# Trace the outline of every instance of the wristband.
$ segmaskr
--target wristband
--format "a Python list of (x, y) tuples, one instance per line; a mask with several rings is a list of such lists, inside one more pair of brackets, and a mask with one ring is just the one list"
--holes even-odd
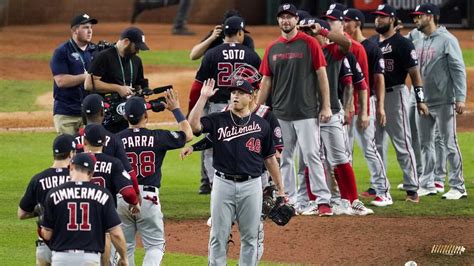
[(414, 89), (416, 101), (418, 103), (424, 103), (424, 94), (423, 87), (421, 86), (415, 86)]
[(182, 113), (180, 109), (181, 108), (177, 108), (173, 110), (172, 111), (172, 112), (177, 122), (179, 123), (187, 119), (185, 117)]
[(319, 30), (319, 34), (325, 37), (327, 37), (329, 33), (330, 32), (326, 29), (322, 28)]

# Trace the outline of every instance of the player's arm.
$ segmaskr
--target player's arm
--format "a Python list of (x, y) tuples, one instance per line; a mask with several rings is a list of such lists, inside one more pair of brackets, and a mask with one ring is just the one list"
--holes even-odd
[(275, 155), (273, 155), (267, 158), (266, 158), (264, 162), (266, 167), (270, 174), (277, 187), (278, 191), (278, 196), (285, 196), (285, 193), (283, 184), (280, 171), (280, 168), (276, 158)]
[(213, 79), (206, 79), (208, 80), (204, 81), (203, 86), (201, 90), (200, 96), (194, 107), (191, 111), (189, 115), (189, 122), (193, 132), (197, 134), (201, 133), (202, 129), (202, 126), (200, 120), (201, 117), (206, 103), (210, 97), (214, 95), (218, 89), (214, 89), (215, 84), (215, 80)]
[(196, 60), (202, 57), (206, 51), (215, 40), (219, 38), (222, 32), (222, 25), (216, 25), (211, 35), (203, 41), (196, 45), (191, 49), (190, 55), (189, 55), (191, 60)]
[(24, 210), (20, 207), (18, 207), (17, 214), (19, 219), (22, 220), (36, 217), (39, 215), (33, 211), (34, 212), (28, 212)]
[(257, 104), (264, 104), (270, 94), (272, 89), (271, 86), (272, 82), (272, 78), (273, 77), (264, 75), (260, 83), (260, 88), (258, 92), (257, 99)]
[(112, 242), (116, 250), (119, 254), (121, 259), (124, 259), (126, 262), (127, 256), (126, 251), (126, 247), (125, 238), (122, 230), (120, 225), (117, 225), (108, 230)]
[(166, 101), (166, 108), (173, 113), (173, 114), (175, 118), (178, 123), (179, 130), (184, 132), (186, 137), (186, 142), (187, 142), (191, 141), (193, 137), (193, 133), (190, 125), (181, 111), (179, 101), (176, 90), (167, 90), (165, 95)]
[(53, 234), (53, 230), (49, 228), (41, 227), (40, 236), (42, 238), (47, 241), (51, 240)]
[(87, 75), (85, 73), (77, 75), (65, 74), (61, 74), (53, 76), (54, 81), (59, 88), (68, 88), (77, 86), (84, 83), (85, 79)]
[(456, 102), (456, 112), (461, 115), (465, 110), (465, 102), (467, 85), (466, 84), (466, 72), (461, 49), (457, 40), (455, 39), (449, 39), (446, 47), (447, 51), (446, 50), (447, 57), (449, 74), (451, 75), (451, 79), (453, 82), (453, 86), (454, 94)]
[(94, 91), (102, 93), (110, 93), (114, 92), (118, 93), (121, 97), (125, 97), (131, 95), (132, 95), (132, 88), (128, 86), (124, 86), (116, 84), (110, 83), (109, 83), (102, 81), (100, 76), (95, 76), (91, 74), (87, 74), (84, 82), (84, 86), (85, 90), (92, 91)]
[(381, 73), (374, 73), (373, 77), (374, 81), (375, 92), (377, 100), (376, 111), (376, 118), (378, 122), (381, 126), (385, 126), (386, 122), (386, 117), (384, 108), (385, 94), (385, 88), (384, 75)]
[(428, 108), (424, 102), (424, 98), (423, 85), (420, 72), (417, 65), (412, 67), (408, 69), (408, 71), (415, 91), (415, 95), (417, 103), (417, 107), (420, 114), (422, 115), (426, 115), (430, 114)]
[(348, 38), (343, 34), (331, 31), (329, 31), (321, 27), (319, 23), (315, 23), (311, 28), (314, 33), (317, 34), (321, 35), (327, 38), (331, 41), (337, 44), (340, 51), (344, 54), (348, 53), (352, 44), (351, 40)]
[(318, 79), (320, 91), (321, 104), (320, 117), (319, 115), (320, 122), (328, 122), (332, 114), (330, 107), (329, 85), (327, 75), (326, 68), (322, 66), (316, 70), (316, 72)]
[(51, 60), (50, 65), (53, 75), (54, 81), (58, 87), (66, 89), (72, 87), (77, 86), (83, 83), (85, 79), (86, 75), (85, 73), (77, 74), (79, 75), (74, 75), (70, 74), (69, 69), (67, 57), (67, 53), (65, 49), (56, 49)]

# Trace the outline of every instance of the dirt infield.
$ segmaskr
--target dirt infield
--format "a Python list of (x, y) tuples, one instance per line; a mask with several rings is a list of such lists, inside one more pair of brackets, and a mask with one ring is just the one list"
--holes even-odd
[[(376, 217), (334, 217), (325, 219), (312, 217), (296, 217), (287, 227), (279, 227), (268, 221), (265, 225), (265, 247), (264, 260), (294, 263), (327, 264), (400, 264), (412, 260), (427, 264), (470, 264), (474, 260), (474, 256), (470, 248), (474, 247), (474, 220), (461, 218), (382, 218)], [(22, 55), (52, 53), (56, 46), (68, 38), (68, 25), (41, 25), (8, 27), (0, 29), (0, 79), (21, 80), (52, 80), (48, 62), (21, 58)], [(166, 221), (167, 251), (186, 253), (203, 256), (207, 255), (208, 228), (203, 220)], [(189, 49), (204, 36), (211, 27), (210, 25), (190, 26), (199, 34), (188, 37), (178, 37), (170, 35), (170, 25), (138, 24), (147, 34), (147, 42), (152, 50), (164, 51)], [(45, 127), (52, 127), (52, 93), (48, 93), (38, 98), (36, 103), (42, 107), (42, 111), (30, 112), (0, 113), (0, 131), (12, 128), (31, 128), (39, 130)], [(186, 112), (189, 88), (194, 78), (196, 69), (145, 66), (145, 76), (149, 79), (152, 86), (171, 84), (178, 90), (182, 107)], [(277, 27), (248, 26), (255, 41), (256, 47), (262, 48), (279, 35)], [(95, 27), (94, 40), (116, 40), (121, 30), (130, 25), (123, 23), (99, 24)], [(457, 257), (449, 257), (429, 254), (433, 244), (450, 244), (463, 245), (469, 249), (464, 255)], [(462, 48), (474, 48), (474, 35), (472, 31), (455, 31), (454, 34), (460, 39)], [(458, 129), (463, 130), (474, 130), (474, 113), (469, 112), (458, 117)], [(469, 96), (474, 89), (474, 69), (468, 69), (468, 107), (472, 110), (474, 102)], [(169, 112), (151, 113), (150, 122), (174, 121)], [(230, 248), (231, 257), (238, 258), (238, 234), (234, 228), (236, 246)]]

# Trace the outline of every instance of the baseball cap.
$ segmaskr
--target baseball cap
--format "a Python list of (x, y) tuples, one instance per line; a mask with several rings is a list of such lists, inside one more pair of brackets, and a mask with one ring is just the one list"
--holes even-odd
[(288, 13), (294, 16), (298, 16), (298, 11), (296, 7), (292, 4), (285, 3), (279, 6), (281, 7), (278, 8), (277, 17), (278, 17), (283, 13)]
[(98, 20), (90, 17), (88, 14), (84, 13), (76, 16), (71, 20), (71, 25), (70, 23), (71, 28), (78, 25), (89, 23), (93, 24), (97, 24), (98, 22)]
[(359, 21), (363, 24), (362, 25), (365, 23), (365, 17), (363, 13), (359, 10), (354, 8), (349, 8), (343, 12), (344, 18), (345, 19), (350, 20)]
[(383, 16), (387, 16), (396, 17), (396, 9), (391, 6), (387, 4), (382, 4), (380, 5), (379, 5), (376, 11), (370, 12), (373, 14)]
[(57, 155), (58, 154), (64, 154), (74, 150), (75, 148), (74, 136), (67, 134), (63, 134), (56, 137), (53, 143), (53, 154)]
[(85, 114), (89, 115), (99, 113), (101, 109), (102, 111), (104, 108), (104, 104), (102, 96), (98, 94), (89, 94), (83, 99), (82, 104), (82, 112)]
[(91, 145), (97, 147), (103, 146), (105, 139), (105, 132), (103, 126), (99, 124), (89, 124), (85, 127), (84, 132), (84, 137), (88, 142)]
[(246, 33), (250, 33), (249, 32), (245, 30), (245, 23), (242, 17), (238, 16), (233, 16), (225, 20), (224, 27), (224, 33), (225, 35), (234, 34), (241, 30), (242, 30)]
[(133, 118), (140, 118), (146, 111), (146, 105), (145, 100), (141, 97), (140, 97), (135, 96), (128, 99), (125, 105), (125, 115), (128, 119)]
[(313, 25), (315, 23), (319, 23), (319, 20), (315, 18), (309, 17), (305, 18), (304, 18), (299, 21), (299, 26), (302, 27), (307, 27)]
[(347, 6), (343, 4), (339, 3), (334, 3), (330, 5), (329, 8), (330, 10), (333, 9), (339, 10), (343, 12), (343, 11), (347, 9)]
[(416, 15), (424, 15), (422, 14), (429, 15), (436, 15), (436, 16), (440, 15), (440, 10), (438, 6), (434, 4), (430, 3), (426, 3), (419, 5), (416, 7), (414, 12), (413, 12), (409, 14), (413, 16)]
[(96, 162), (96, 158), (94, 154), (90, 153), (77, 153), (71, 160), (71, 164), (81, 166), (91, 171), (94, 171), (95, 164)]
[(297, 10), (297, 13), (300, 21), (304, 19), (311, 19), (311, 16), (309, 12), (305, 10)]
[(343, 21), (343, 12), (341, 10), (335, 9), (328, 9), (325, 14), (320, 18), (324, 19), (327, 19)]
[(136, 47), (141, 50), (149, 50), (148, 46), (145, 43), (145, 36), (142, 30), (136, 27), (129, 27), (124, 30), (121, 35), (121, 39), (128, 38), (131, 42), (135, 43)]
[(243, 79), (236, 79), (238, 80), (234, 80), (229, 88), (232, 91), (237, 89), (247, 93), (250, 94), (252, 94), (253, 93), (255, 89), (254, 88), (247, 80)]
[(321, 19), (316, 19), (316, 23), (320, 24), (321, 27), (329, 31), (331, 30), (330, 24), (326, 21)]

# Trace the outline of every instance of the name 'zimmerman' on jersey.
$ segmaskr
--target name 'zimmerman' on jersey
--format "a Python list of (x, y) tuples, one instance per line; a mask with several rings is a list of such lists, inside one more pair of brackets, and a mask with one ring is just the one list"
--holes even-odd
[(200, 67), (196, 75), (196, 80), (203, 82), (209, 78), (213, 78), (216, 82), (216, 87), (220, 89), (213, 96), (209, 98), (209, 102), (223, 103), (227, 103), (230, 97), (230, 91), (224, 88), (231, 86), (231, 80), (230, 76), (234, 70), (243, 65), (248, 64), (258, 69), (260, 65), (261, 60), (254, 50), (251, 49), (244, 45), (237, 43), (224, 43), (207, 51), (204, 57)]
[[(90, 182), (68, 182), (60, 186), (52, 189), (51, 188), (46, 197), (44, 221), (41, 226), (55, 230), (49, 243), (51, 250), (58, 251), (77, 249), (103, 253), (104, 249), (105, 233), (110, 229), (120, 224), (121, 222), (116, 212), (113, 200), (113, 196), (104, 188)], [(59, 212), (59, 210), (69, 210)], [(103, 217), (107, 217), (106, 221)]]
[(201, 118), (202, 130), (203, 133), (209, 133), (208, 137), (214, 144), (213, 165), (216, 170), (226, 174), (241, 175), (248, 175), (256, 177), (260, 176), (263, 172), (262, 166), (265, 159), (275, 154), (275, 146), (273, 142), (271, 130), (268, 122), (259, 116), (250, 113), (250, 116), (241, 118), (231, 113), (231, 111), (215, 113)]
[(154, 186), (160, 189), (161, 183), (161, 166), (167, 150), (182, 148), (186, 142), (186, 137), (185, 133), (181, 131), (155, 130), (151, 130), (144, 128), (128, 128), (116, 134), (121, 139), (132, 167), (137, 175), (138, 183), (141, 185), (145, 185)]

